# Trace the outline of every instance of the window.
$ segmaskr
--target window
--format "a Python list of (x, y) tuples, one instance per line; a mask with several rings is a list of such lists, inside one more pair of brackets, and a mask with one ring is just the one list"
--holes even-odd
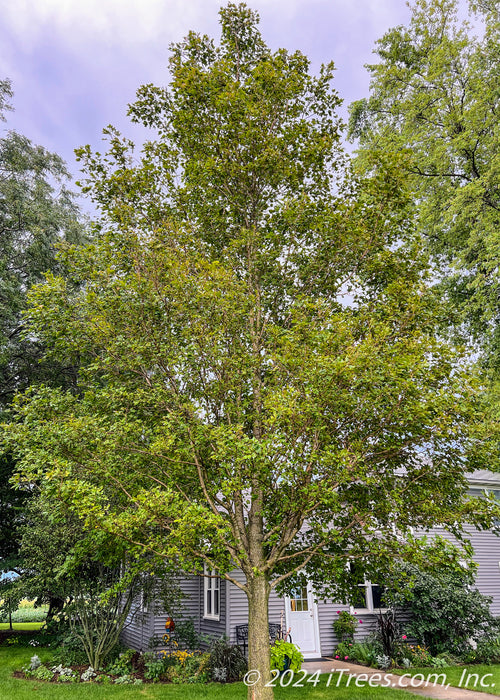
[(210, 619), (219, 620), (220, 614), (220, 579), (215, 569), (209, 569), (205, 564), (204, 571), (204, 617)]
[(357, 585), (357, 589), (351, 599), (351, 606), (356, 609), (363, 609), (372, 612), (380, 609), (384, 609), (383, 596), (385, 591), (385, 587), (366, 581), (363, 583)]
[(303, 612), (308, 611), (309, 607), (307, 586), (301, 586), (293, 590), (290, 595), (290, 610), (293, 612)]
[(352, 608), (366, 610), (370, 612), (385, 608), (383, 598), (385, 591), (385, 587), (365, 580), (359, 569), (355, 565), (351, 563), (350, 568), (353, 575), (353, 579), (358, 582), (353, 584), (353, 592), (350, 603)]

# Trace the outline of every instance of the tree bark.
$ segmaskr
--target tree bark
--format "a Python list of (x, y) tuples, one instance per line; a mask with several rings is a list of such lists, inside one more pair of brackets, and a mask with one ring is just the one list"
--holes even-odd
[(270, 589), (269, 583), (263, 575), (257, 575), (248, 580), (247, 578), (249, 616), (248, 623), (248, 669), (255, 672), (249, 675), (249, 682), (257, 681), (252, 685), (248, 685), (248, 700), (272, 700), (274, 696), (273, 687), (265, 686), (271, 681), (270, 664), (270, 652), (268, 618), (268, 609)]

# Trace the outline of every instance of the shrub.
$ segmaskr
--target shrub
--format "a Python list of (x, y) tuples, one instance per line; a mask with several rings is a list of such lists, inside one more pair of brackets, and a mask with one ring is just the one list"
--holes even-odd
[[(176, 654), (169, 657), (165, 660), (174, 661), (174, 663), (168, 666), (165, 673), (165, 678), (173, 683), (205, 683), (212, 679), (212, 672), (209, 668), (210, 654), (206, 653), (202, 654), (198, 652), (176, 652)], [(221, 682), (225, 682), (228, 680), (227, 669), (225, 669), (221, 676)], [(181, 653), (185, 656), (179, 657)]]
[(54, 659), (69, 666), (78, 665), (84, 665), (87, 661), (87, 655), (82, 643), (80, 637), (72, 632), (66, 632), (58, 637), (57, 645), (54, 651)]
[(74, 675), (63, 675), (58, 677), (58, 682), (61, 683), (79, 683), (80, 681), (80, 677), (76, 674), (72, 674)]
[(120, 676), (124, 676), (130, 674), (133, 670), (133, 658), (136, 654), (135, 650), (131, 649), (126, 649), (105, 668), (109, 674)]
[(407, 633), (428, 649), (433, 656), (445, 652), (462, 655), (471, 649), (471, 640), (489, 639), (497, 635), (498, 625), (489, 608), (491, 599), (472, 589), (473, 579), (472, 573), (465, 569), (452, 571), (448, 570), (437, 573), (425, 572), (410, 564), (400, 566), (402, 576), (410, 580), (410, 585), (396, 593), (389, 594), (395, 604), (410, 611), (412, 619), (405, 626)]
[(175, 638), (179, 647), (193, 651), (194, 650), (199, 649), (203, 640), (201, 635), (196, 631), (193, 619), (186, 619), (176, 623), (175, 633)]
[(38, 655), (35, 655), (31, 657), (29, 669), (30, 668), (31, 671), (37, 670), (36, 669), (41, 666), (41, 661)]
[(368, 666), (373, 666), (376, 662), (377, 654), (380, 654), (380, 647), (375, 641), (365, 641), (363, 642), (355, 643), (348, 645), (348, 656), (350, 661)]
[(342, 642), (353, 642), (354, 638), (354, 634), (358, 625), (358, 619), (352, 614), (347, 611), (337, 611), (337, 619), (334, 620), (333, 627), (337, 639)]
[(240, 647), (232, 644), (231, 644), (226, 637), (213, 641), (209, 649), (208, 669), (213, 679), (217, 678), (220, 682), (231, 682), (241, 680), (247, 669), (247, 661)]
[(476, 649), (472, 649), (465, 655), (464, 660), (467, 663), (496, 664), (500, 663), (500, 640), (499, 636), (494, 638), (483, 638), (478, 641)]
[(105, 674), (100, 674), (95, 677), (94, 682), (96, 683), (105, 684), (109, 684), (113, 683), (113, 680), (109, 675)]
[(154, 681), (152, 682), (157, 682), (162, 679), (165, 674), (168, 667), (173, 664), (167, 662), (168, 657), (164, 658), (159, 658), (155, 657), (153, 658), (148, 658), (145, 662), (145, 678)]
[(348, 660), (351, 656), (351, 651), (354, 645), (354, 642), (340, 642), (336, 648), (333, 655), (336, 660)]
[(289, 669), (295, 672), (300, 671), (304, 657), (296, 645), (290, 642), (287, 642), (283, 640), (278, 640), (271, 646), (271, 669), (282, 671)]
[[(32, 622), (43, 622), (47, 615), (48, 606), (46, 605), (34, 608), (33, 603), (29, 605), (22, 605), (27, 602), (21, 600), (20, 607), (11, 614), (12, 620), (13, 623)], [(0, 622), (8, 621), (8, 616), (4, 614), (4, 615), (0, 617)]]
[(124, 674), (124, 675), (118, 677), (114, 679), (114, 683), (117, 684), (124, 684), (122, 685), (128, 684), (132, 684), (134, 683), (134, 679), (128, 674)]

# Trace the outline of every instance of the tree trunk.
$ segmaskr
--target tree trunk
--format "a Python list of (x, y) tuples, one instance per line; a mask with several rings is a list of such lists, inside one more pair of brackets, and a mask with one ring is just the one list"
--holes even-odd
[(13, 630), (12, 621), (12, 608), (10, 600), (9, 601), (9, 627), (11, 632)]
[(270, 665), (270, 653), (268, 619), (268, 608), (270, 589), (268, 581), (262, 575), (247, 579), (249, 616), (248, 623), (248, 669), (255, 672), (249, 675), (248, 682), (254, 683), (248, 686), (248, 700), (272, 700), (274, 696), (272, 687), (264, 687), (271, 680)]
[(50, 622), (56, 614), (60, 614), (64, 608), (65, 600), (64, 598), (56, 596), (50, 596), (49, 601), (49, 608), (46, 617), (46, 623)]

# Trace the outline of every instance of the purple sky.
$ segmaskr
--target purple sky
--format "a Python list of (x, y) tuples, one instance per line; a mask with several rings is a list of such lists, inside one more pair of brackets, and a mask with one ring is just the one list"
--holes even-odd
[[(218, 16), (219, 0), (16, 0), (0, 0), (0, 78), (9, 77), (13, 80), (15, 113), (9, 113), (6, 128), (16, 129), (37, 143), (64, 156), (73, 175), (79, 174), (72, 149), (87, 143), (99, 149), (102, 128), (111, 122), (132, 137), (134, 132), (126, 117), (126, 105), (133, 100), (137, 86), (150, 82), (164, 85), (168, 83), (167, 63), (169, 42), (180, 40), (190, 29), (219, 37)], [(301, 49), (312, 61), (314, 70), (322, 63), (333, 59), (337, 67), (336, 88), (347, 103), (367, 94), (369, 78), (363, 64), (371, 61), (374, 42), (390, 27), (407, 21), (410, 13), (403, 0), (253, 0), (247, 4), (260, 12), (263, 37), (272, 48)]]

